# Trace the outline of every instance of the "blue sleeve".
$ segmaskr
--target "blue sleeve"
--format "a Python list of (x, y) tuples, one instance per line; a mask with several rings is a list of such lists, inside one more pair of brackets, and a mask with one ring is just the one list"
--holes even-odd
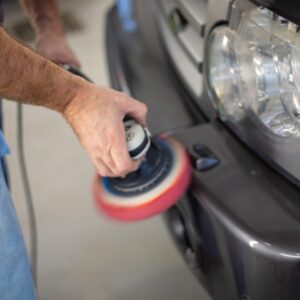
[[(10, 195), (3, 173), (2, 165), (0, 165), (0, 300), (34, 300), (36, 299), (34, 286), (27, 253), (24, 240), (22, 234), (17, 218), (14, 206), (11, 200)], [(5, 147), (1, 150), (8, 150)]]

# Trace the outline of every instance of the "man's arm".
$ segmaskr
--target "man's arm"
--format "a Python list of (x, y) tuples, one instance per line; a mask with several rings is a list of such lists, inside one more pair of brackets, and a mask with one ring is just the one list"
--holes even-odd
[(28, 16), (36, 35), (36, 44), (38, 53), (47, 58), (57, 63), (69, 64), (80, 68), (80, 63), (76, 56), (69, 46), (65, 38), (63, 24), (61, 20), (57, 3), (57, 0), (20, 0)]
[(52, 109), (62, 112), (67, 105), (80, 89), (87, 88), (89, 84), (83, 80), (63, 70), (59, 67), (35, 53), (31, 50), (20, 44), (8, 35), (3, 28), (0, 28), (0, 66), (1, 70), (0, 75), (0, 95), (7, 98), (21, 101), (28, 103), (45, 106)]
[(145, 124), (146, 112), (146, 106), (124, 94), (102, 87), (91, 84), (76, 76), (71, 74), (25, 47), (14, 40), (0, 27), (0, 96), (30, 104), (45, 106), (61, 113), (68, 121), (78, 136), (82, 144), (89, 154), (99, 174), (103, 176), (121, 176), (137, 168), (139, 164), (131, 160), (127, 150), (124, 129), (122, 121), (125, 115), (129, 114), (140, 122)]

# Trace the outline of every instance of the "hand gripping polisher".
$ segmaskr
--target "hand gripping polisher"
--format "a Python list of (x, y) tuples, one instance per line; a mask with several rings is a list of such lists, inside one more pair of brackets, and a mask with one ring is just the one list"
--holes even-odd
[[(145, 219), (160, 213), (171, 207), (184, 193), (188, 187), (191, 179), (191, 167), (189, 158), (183, 146), (173, 138), (166, 135), (151, 137), (149, 130), (134, 120), (126, 117), (124, 123), (128, 152), (133, 160), (143, 158), (142, 162), (138, 170), (133, 172), (122, 178), (102, 178), (97, 174), (94, 179), (93, 186), (93, 193), (97, 206), (107, 215), (115, 219), (123, 221), (135, 221)], [(78, 70), (70, 67), (66, 67), (67, 70), (88, 80), (88, 77), (83, 74)]]
[(181, 144), (171, 137), (163, 136), (151, 138), (148, 129), (137, 123), (134, 120), (130, 119), (124, 122), (128, 150), (132, 159), (144, 158), (138, 170), (129, 174), (124, 178), (100, 178), (97, 174), (94, 180), (93, 191), (96, 202), (100, 209), (112, 218), (124, 221), (129, 221), (142, 220), (165, 211), (178, 201), (189, 185), (191, 174), (189, 157)]

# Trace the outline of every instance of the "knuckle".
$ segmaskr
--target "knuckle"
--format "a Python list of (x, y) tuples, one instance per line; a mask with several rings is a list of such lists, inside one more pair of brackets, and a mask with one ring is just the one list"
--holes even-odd
[(112, 176), (113, 177), (120, 177), (122, 173), (120, 171), (118, 168), (111, 168)]
[(117, 170), (119, 171), (115, 171), (113, 174), (113, 177), (122, 178), (124, 178), (127, 174), (127, 173), (120, 170)]
[(118, 170), (120, 173), (121, 174), (127, 173), (126, 174), (132, 170), (132, 163), (128, 160), (124, 161), (126, 160), (122, 161), (119, 165), (119, 170)]
[(123, 163), (119, 165), (119, 167), (118, 172), (123, 173), (127, 172), (130, 168), (129, 164)]
[(110, 175), (108, 171), (104, 170), (99, 170), (98, 172), (100, 176), (105, 177), (109, 177), (109, 175)]
[(144, 114), (147, 114), (148, 112), (148, 106), (147, 108), (146, 104), (142, 103), (141, 109)]
[(118, 177), (125, 178), (127, 174), (128, 173), (123, 173), (125, 172), (121, 173), (118, 175)]
[(140, 165), (140, 163), (137, 163), (133, 166), (132, 171), (135, 171), (139, 169)]
[(130, 102), (130, 97), (124, 92), (119, 92), (119, 96), (118, 99), (120, 103), (122, 103), (127, 104), (128, 102), (129, 100)]
[(96, 167), (98, 174), (102, 177), (111, 177), (112, 175), (110, 171), (105, 167), (103, 166), (105, 165), (100, 164), (102, 165), (98, 165), (98, 167)]

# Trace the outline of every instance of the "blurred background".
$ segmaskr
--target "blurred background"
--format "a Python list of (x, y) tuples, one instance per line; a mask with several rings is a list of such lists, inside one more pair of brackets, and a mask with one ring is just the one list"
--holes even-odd
[[(41, 108), (26, 106), (24, 110), (26, 155), (30, 180), (32, 187), (37, 218), (39, 241), (39, 278), (38, 283), (40, 299), (68, 299), (77, 300), (82, 299), (121, 300), (154, 299), (158, 300), (177, 299), (193, 300), (207, 298), (177, 252), (170, 239), (161, 217), (135, 224), (121, 224), (110, 221), (96, 211), (91, 195), (91, 186), (94, 170), (88, 158), (71, 130), (59, 114)], [(106, 62), (104, 35), (105, 15), (108, 8), (114, 2), (107, 0), (61, 0), (60, 4), (68, 34), (68, 40), (82, 62), (83, 69), (93, 80), (102, 85), (109, 85)], [(12, 153), (8, 158), (13, 198), (27, 242), (29, 235), (29, 227), (18, 161), (16, 155), (16, 104), (5, 100), (4, 109), (6, 137), (11, 147)], [(24, 15), (21, 10), (17, 1), (5, 1), (5, 27), (12, 34), (31, 43), (33, 39), (32, 33)]]

